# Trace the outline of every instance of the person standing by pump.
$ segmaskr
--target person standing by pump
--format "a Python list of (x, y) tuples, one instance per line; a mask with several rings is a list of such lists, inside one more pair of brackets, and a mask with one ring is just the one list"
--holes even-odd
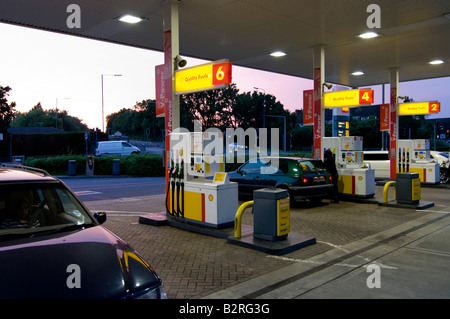
[(331, 200), (332, 203), (339, 203), (338, 188), (338, 174), (335, 161), (335, 157), (333, 153), (332, 153), (330, 149), (326, 149), (324, 156), (324, 161), (325, 167), (329, 174), (331, 175), (333, 187), (332, 189)]

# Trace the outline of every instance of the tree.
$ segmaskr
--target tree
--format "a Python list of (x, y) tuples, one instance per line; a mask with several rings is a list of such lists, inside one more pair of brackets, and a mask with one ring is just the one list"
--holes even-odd
[[(180, 101), (180, 114), (187, 116), (189, 120), (200, 120), (202, 124), (202, 128), (205, 129), (213, 127), (216, 127), (223, 130), (230, 125), (230, 118), (232, 107), (235, 103), (238, 90), (234, 82), (225, 88), (182, 95)], [(185, 122), (185, 128), (190, 129), (193, 124)], [(182, 124), (180, 120), (180, 125)]]
[(374, 116), (370, 116), (369, 118), (364, 120), (358, 119), (351, 117), (350, 124), (350, 129), (349, 136), (363, 136), (364, 148), (373, 148), (377, 149), (381, 148), (381, 144), (382, 140), (381, 137), (381, 133), (379, 129), (379, 120)]
[(142, 131), (142, 135), (145, 134), (147, 129), (149, 129), (150, 137), (153, 139), (157, 139), (162, 138), (162, 131), (165, 125), (165, 120), (163, 117), (157, 118), (156, 115), (156, 101), (148, 99), (142, 101), (135, 104), (134, 109), (137, 111), (141, 112), (141, 116), (139, 118), (140, 123), (140, 127)]
[(410, 115), (406, 116), (399, 116), (399, 139), (432, 139), (434, 134), (434, 129), (432, 123), (425, 121), (425, 115)]
[(11, 124), (11, 126), (16, 127), (55, 127), (55, 117), (50, 118), (47, 113), (47, 112), (43, 110), (40, 101), (29, 111), (24, 113), (19, 113)]
[(297, 150), (310, 150), (310, 149), (313, 144), (313, 127), (312, 125), (310, 126), (304, 126), (300, 127), (298, 126), (294, 128), (291, 132), (292, 136), (292, 149)]
[[(280, 128), (280, 144), (283, 140), (284, 126), (284, 120), (281, 116), (285, 116), (287, 134), (297, 126), (297, 115), (284, 109), (283, 105), (272, 95), (263, 95), (256, 92), (248, 92), (241, 94), (234, 83), (225, 88), (182, 95), (180, 99), (180, 127), (185, 128), (190, 131), (194, 131), (193, 120), (200, 120), (203, 130), (214, 127), (223, 131), (229, 127), (239, 127), (246, 129), (250, 127), (263, 128), (263, 110), (265, 105), (266, 123), (266, 128)], [(138, 102), (130, 109), (123, 108), (119, 112), (107, 115), (107, 128), (120, 132), (134, 138), (146, 138), (145, 131), (149, 127), (151, 138), (160, 137), (165, 124), (163, 118), (156, 118), (154, 100), (143, 100), (142, 102)]]
[(15, 116), (15, 111), (14, 109), (17, 103), (13, 102), (9, 104), (7, 102), (7, 98), (10, 94), (8, 92), (12, 89), (8, 86), (4, 87), (0, 85), (0, 133), (4, 134), (5, 133), (6, 133), (11, 123)]
[(123, 108), (118, 112), (107, 115), (107, 129), (111, 129), (113, 133), (118, 131), (130, 137), (141, 139), (147, 139), (146, 133), (147, 127), (150, 131), (150, 139), (161, 139), (162, 135), (162, 129), (164, 129), (164, 118), (156, 118), (155, 104), (155, 100), (146, 99), (140, 102), (136, 102), (132, 109)]
[[(76, 117), (69, 115), (67, 111), (65, 110), (58, 110), (57, 117), (58, 125), (57, 127), (67, 132), (85, 132), (89, 130), (88, 126), (82, 122), (82, 120)], [(51, 114), (57, 110), (49, 110), (48, 112)]]
[(40, 102), (38, 102), (30, 111), (22, 113), (18, 113), (13, 121), (12, 120), (11, 126), (16, 127), (56, 127), (65, 131), (76, 132), (84, 132), (88, 131), (88, 127), (79, 119), (75, 117), (69, 115), (66, 110), (58, 110), (58, 113), (56, 113), (56, 109), (43, 110)]

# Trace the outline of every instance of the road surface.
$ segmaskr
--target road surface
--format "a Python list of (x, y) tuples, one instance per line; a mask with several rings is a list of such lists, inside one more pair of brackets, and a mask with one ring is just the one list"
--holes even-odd
[(92, 212), (103, 211), (109, 214), (130, 214), (139, 215), (145, 213), (150, 213), (164, 210), (165, 188), (165, 177), (126, 177), (104, 178), (95, 177), (93, 178), (60, 178), (86, 205)]

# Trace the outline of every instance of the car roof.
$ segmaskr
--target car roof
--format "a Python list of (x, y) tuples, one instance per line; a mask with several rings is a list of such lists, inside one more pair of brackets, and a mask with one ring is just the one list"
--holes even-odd
[(362, 152), (370, 154), (382, 154), (390, 152), (387, 150), (365, 150)]
[(5, 182), (10, 182), (33, 181), (56, 181), (57, 179), (53, 177), (44, 170), (39, 169), (20, 165), (12, 164), (2, 164), (0, 167), (0, 183)]
[(257, 158), (270, 160), (271, 159), (278, 159), (295, 160), (301, 161), (308, 160), (314, 160), (313, 158), (301, 157), (297, 157), (279, 156), (265, 156), (261, 157), (257, 157)]

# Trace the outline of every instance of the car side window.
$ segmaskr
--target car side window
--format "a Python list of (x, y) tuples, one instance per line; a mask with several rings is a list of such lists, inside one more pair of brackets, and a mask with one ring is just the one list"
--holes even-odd
[(309, 161), (302, 161), (299, 163), (303, 171), (303, 172), (308, 173), (320, 172), (324, 172), (327, 170), (326, 169), (322, 161), (318, 160), (313, 160)]
[(313, 163), (310, 161), (301, 161), (300, 164), (304, 172), (309, 173), (313, 172), (315, 171), (315, 167)]
[[(85, 216), (79, 211), (81, 210), (79, 206), (75, 205), (77, 203), (70, 198), (69, 199), (68, 193), (67, 193), (60, 189), (56, 189), (56, 192), (59, 198), (59, 200), (62, 205), (63, 209), (63, 213), (67, 214), (67, 215), (71, 216), (72, 219), (68, 219), (72, 222), (76, 222), (78, 224), (83, 224), (85, 221)], [(66, 219), (68, 218), (67, 216)]]
[(264, 162), (261, 168), (261, 174), (274, 175), (285, 175), (288, 171), (288, 161), (284, 159), (279, 159), (275, 161), (269, 160), (265, 163)]
[(261, 168), (263, 164), (259, 159), (255, 159), (251, 160), (242, 166), (240, 170), (245, 173), (250, 174), (258, 174), (261, 172)]
[(125, 147), (131, 147), (131, 145), (125, 142), (122, 142), (122, 146)]

